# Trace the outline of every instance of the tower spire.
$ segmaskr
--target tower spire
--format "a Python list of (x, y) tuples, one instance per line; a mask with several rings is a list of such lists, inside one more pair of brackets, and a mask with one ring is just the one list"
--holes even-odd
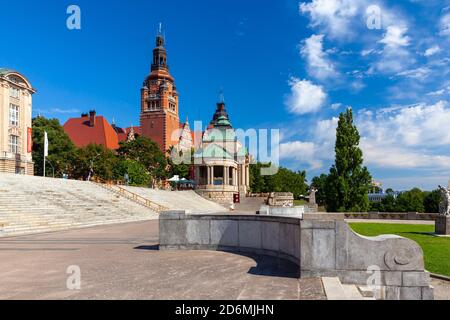
[(225, 103), (225, 99), (223, 87), (221, 87), (219, 91), (219, 101), (217, 101), (221, 104), (224, 104)]

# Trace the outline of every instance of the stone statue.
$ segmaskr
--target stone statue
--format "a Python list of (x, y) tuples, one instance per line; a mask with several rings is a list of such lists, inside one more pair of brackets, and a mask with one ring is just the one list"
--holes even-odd
[(309, 204), (314, 205), (318, 204), (316, 202), (316, 194), (318, 190), (314, 188), (311, 188), (309, 196)]
[(439, 190), (441, 191), (442, 200), (439, 205), (440, 214), (447, 217), (450, 217), (450, 190), (441, 186), (439, 186)]

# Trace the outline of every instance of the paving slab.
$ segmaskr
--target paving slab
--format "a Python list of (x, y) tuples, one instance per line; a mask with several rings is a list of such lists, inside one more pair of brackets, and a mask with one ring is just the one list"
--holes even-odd
[[(0, 299), (214, 299), (227, 300), (248, 299), (252, 300), (265, 299), (325, 299), (321, 279), (297, 279), (298, 267), (287, 261), (264, 256), (207, 251), (158, 251), (158, 220), (145, 222), (114, 225), (27, 236), (4, 238), (0, 239)], [(73, 274), (67, 274), (69, 266), (78, 266), (81, 273), (80, 290), (68, 290), (67, 283), (73, 286)]]

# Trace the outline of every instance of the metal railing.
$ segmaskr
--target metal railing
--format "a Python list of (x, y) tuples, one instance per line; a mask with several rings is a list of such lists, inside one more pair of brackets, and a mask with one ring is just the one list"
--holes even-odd
[(102, 181), (97, 181), (95, 183), (105, 188), (133, 201), (144, 206), (149, 208), (158, 213), (170, 210), (166, 207), (154, 202), (151, 200), (141, 196), (126, 189), (120, 186), (114, 184), (110, 182)]

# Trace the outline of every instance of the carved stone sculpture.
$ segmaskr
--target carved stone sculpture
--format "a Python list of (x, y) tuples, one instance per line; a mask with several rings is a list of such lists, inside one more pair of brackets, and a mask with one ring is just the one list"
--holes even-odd
[(450, 217), (450, 190), (441, 186), (439, 186), (439, 189), (441, 192), (442, 199), (439, 205), (440, 214), (447, 217)]
[(314, 188), (311, 188), (309, 196), (309, 204), (314, 205), (318, 204), (316, 202), (316, 194), (318, 190)]

